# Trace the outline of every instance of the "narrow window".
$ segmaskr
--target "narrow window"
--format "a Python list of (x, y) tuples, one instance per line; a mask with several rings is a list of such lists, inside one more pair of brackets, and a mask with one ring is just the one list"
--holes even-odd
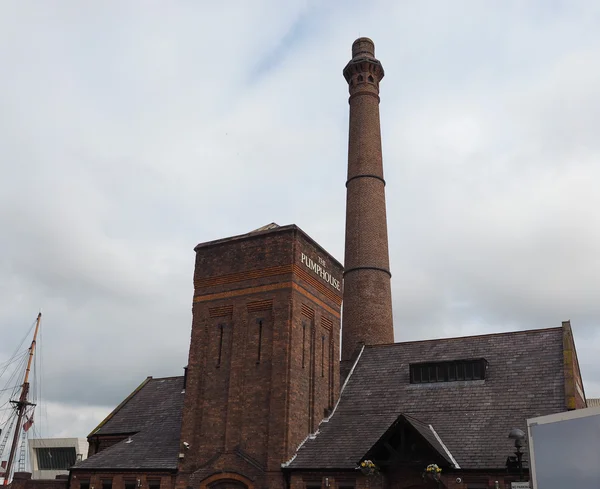
[(473, 378), (473, 366), (474, 368), (473, 362), (466, 362), (465, 365), (465, 379), (468, 380), (472, 380)]
[(480, 361), (475, 361), (473, 364), (473, 379), (478, 380), (482, 379), (483, 377), (481, 372), (482, 370)]
[(102, 489), (112, 489), (112, 478), (110, 479), (102, 479), (101, 481)]
[(219, 336), (220, 334), (219, 341), (219, 349), (218, 356), (217, 367), (220, 367), (221, 363), (222, 356), (223, 336), (223, 324), (220, 324), (219, 327), (220, 331)]
[(451, 381), (455, 381), (456, 379), (456, 364), (452, 363), (450, 363), (448, 367), (448, 380)]
[(369, 82), (373, 83), (374, 81), (374, 79), (372, 75), (369, 75), (368, 80)]
[(461, 380), (465, 380), (464, 365), (462, 362), (457, 364), (457, 374), (456, 379), (460, 381)]
[(302, 324), (303, 332), (302, 351), (302, 368), (305, 368), (305, 356), (306, 336), (306, 324), (304, 321)]
[(263, 324), (262, 320), (258, 320), (258, 346), (257, 359), (256, 364), (260, 364), (261, 358), (261, 350), (262, 338)]
[(325, 337), (323, 334), (322, 339), (322, 343), (321, 354), (322, 352), (321, 359), (321, 377), (324, 377), (324, 362), (325, 344)]
[(446, 380), (446, 367), (444, 364), (441, 364), (437, 365), (437, 378), (439, 382), (445, 382)]
[(414, 366), (410, 369), (411, 371), (411, 382), (414, 383), (421, 383), (421, 370), (418, 366)]

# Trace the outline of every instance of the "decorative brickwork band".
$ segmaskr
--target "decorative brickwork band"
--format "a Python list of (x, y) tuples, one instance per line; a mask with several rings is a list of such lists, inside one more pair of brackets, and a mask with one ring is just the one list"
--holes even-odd
[(231, 317), (233, 312), (233, 306), (231, 305), (226, 305), (228, 306), (215, 307), (209, 308), (209, 317), (211, 318), (224, 317)]
[(348, 100), (349, 104), (356, 97), (361, 95), (365, 95), (374, 97), (377, 101), (378, 103), (380, 102), (380, 98), (377, 94), (370, 91), (359, 91), (361, 92), (356, 92), (351, 95)]
[(253, 312), (268, 311), (272, 310), (273, 306), (273, 299), (264, 300), (249, 302), (247, 305), (247, 312)]
[(347, 180), (346, 185), (348, 188), (348, 184), (352, 181), (356, 179), (363, 178), (374, 178), (383, 182), (383, 183), (385, 187), (386, 183), (385, 180), (381, 177), (377, 175), (374, 175), (367, 174), (363, 175), (356, 175)]
[(360, 267), (355, 267), (344, 271), (344, 277), (345, 279), (346, 275), (352, 272), (360, 270), (375, 270), (380, 271), (386, 273), (391, 279), (391, 273), (389, 270), (377, 267), (371, 267), (364, 266)]
[(379, 108), (379, 84), (384, 75), (383, 67), (375, 57), (374, 44), (369, 38), (360, 38), (352, 44), (352, 58), (342, 72), (349, 86), (349, 103), (350, 107), (349, 130), (346, 223), (344, 286), (343, 299), (342, 352), (342, 361), (349, 361), (358, 345), (393, 343), (392, 308), (385, 195), (385, 183), (383, 171)]

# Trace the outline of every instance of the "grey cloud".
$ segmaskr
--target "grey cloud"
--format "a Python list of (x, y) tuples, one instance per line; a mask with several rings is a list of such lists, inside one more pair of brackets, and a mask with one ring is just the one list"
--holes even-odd
[[(600, 375), (593, 360), (600, 343), (596, 332), (598, 273), (594, 251), (600, 239), (595, 218), (598, 144), (593, 131), (598, 124), (597, 68), (600, 38), (589, 21), (594, 3), (576, 2), (558, 12), (541, 3), (508, 2), (497, 8), (471, 1), (468, 12), (448, 4), (355, 3), (353, 11), (346, 3), (286, 2), (240, 2), (233, 11), (210, 4), (149, 5), (135, 2), (106, 2), (88, 10), (67, 1), (59, 8), (30, 10), (20, 2), (1, 7), (0, 52), (8, 76), (0, 79), (0, 230), (0, 324), (3, 328), (0, 358), (16, 343), (41, 306), (44, 312), (44, 380), (47, 397), (63, 406), (94, 405), (92, 417), (115, 405), (148, 375), (179, 375), (187, 360), (191, 318), (193, 247), (197, 242), (242, 233), (271, 221), (297, 224), (343, 261), (347, 117), (347, 93), (341, 70), (350, 56), (350, 43), (359, 35), (372, 36), (387, 73), (382, 85), (382, 121), (397, 340), (552, 326), (571, 318), (588, 396), (600, 396)], [(56, 407), (48, 417), (54, 433), (69, 433), (68, 420)], [(71, 434), (83, 435), (79, 423)]]

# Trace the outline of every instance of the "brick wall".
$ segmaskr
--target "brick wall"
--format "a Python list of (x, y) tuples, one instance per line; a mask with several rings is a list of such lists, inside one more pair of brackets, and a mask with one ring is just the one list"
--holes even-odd
[(28, 472), (15, 472), (12, 481), (8, 486), (8, 488), (13, 489), (68, 489), (68, 480), (63, 477), (60, 478), (44, 480), (40, 479), (31, 479), (32, 474)]
[[(160, 484), (159, 489), (173, 489), (175, 481), (175, 474), (164, 472), (143, 472), (137, 473), (134, 471), (121, 472), (117, 471), (103, 472), (94, 472), (72, 471), (71, 479), (69, 489), (81, 489), (82, 482), (89, 484), (89, 489), (102, 489), (103, 486), (102, 481), (111, 481), (112, 485), (112, 489), (125, 489), (125, 482), (134, 482), (139, 489), (149, 489), (151, 483)], [(66, 480), (65, 485), (62, 489), (66, 489)]]
[(429, 478), (423, 478), (422, 472), (412, 469), (402, 469), (393, 474), (378, 474), (368, 478), (357, 471), (338, 472), (332, 471), (322, 472), (318, 471), (292, 472), (290, 476), (290, 489), (420, 489), (438, 489), (442, 487), (448, 489), (497, 489), (510, 489), (512, 481), (518, 480), (514, 475), (508, 475), (504, 472), (472, 473), (455, 472), (442, 474), (440, 484)]
[(254, 483), (271, 487), (282, 486), (281, 463), (291, 457), (302, 440), (316, 428), (339, 395), (339, 351), (342, 266), (294, 225), (276, 229), (200, 245), (196, 249), (196, 267), (194, 277), (193, 317), (181, 440), (191, 444), (180, 464), (177, 486), (200, 486), (217, 472), (235, 473)]

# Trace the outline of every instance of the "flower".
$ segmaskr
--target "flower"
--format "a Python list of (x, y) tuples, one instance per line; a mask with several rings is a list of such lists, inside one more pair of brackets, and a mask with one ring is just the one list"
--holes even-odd
[(363, 474), (368, 476), (376, 474), (378, 472), (378, 468), (375, 463), (370, 460), (363, 460), (356, 469), (360, 469)]
[(425, 477), (425, 474), (429, 474), (435, 479), (439, 481), (440, 475), (442, 471), (440, 467), (435, 464), (429, 464), (426, 468), (423, 477)]

